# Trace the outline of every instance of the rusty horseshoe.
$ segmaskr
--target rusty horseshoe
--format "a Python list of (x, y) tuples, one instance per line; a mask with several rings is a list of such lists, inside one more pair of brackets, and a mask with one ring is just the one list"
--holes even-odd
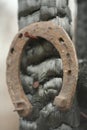
[(26, 44), (27, 40), (29, 40), (29, 38), (25, 37), (26, 32), (28, 32), (31, 36), (36, 37), (41, 37), (51, 42), (55, 48), (56, 48), (60, 55), (63, 63), (63, 81), (62, 88), (58, 96), (55, 97), (54, 101), (54, 105), (55, 105), (61, 109), (59, 110), (65, 110), (69, 109), (72, 103), (76, 88), (78, 76), (78, 63), (76, 55), (76, 53), (74, 45), (68, 35), (62, 27), (56, 25), (51, 22), (38, 22), (40, 23), (35, 23), (30, 25), (26, 27), (20, 31), (18, 33), (14, 39), (14, 41), (13, 41), (8, 55), (7, 62), (7, 81), (8, 89), (12, 99), (15, 109), (19, 114), (20, 116), (25, 117), (31, 113), (32, 109), (32, 105), (27, 98), (22, 88), (21, 82), (20, 79), (20, 63), (23, 49)]

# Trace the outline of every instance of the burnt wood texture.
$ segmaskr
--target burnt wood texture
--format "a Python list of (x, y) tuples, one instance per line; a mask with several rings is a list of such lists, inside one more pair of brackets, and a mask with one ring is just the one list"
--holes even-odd
[[(69, 110), (64, 112), (60, 111), (57, 107), (54, 106), (53, 101), (56, 95), (60, 92), (62, 85), (63, 72), (62, 65), (62, 61), (58, 53), (54, 47), (47, 41), (45, 39), (39, 38), (39, 39), (36, 43), (36, 40), (30, 41), (29, 46), (27, 42), (23, 52), (20, 70), (20, 77), (23, 87), (24, 91), (29, 99), (33, 107), (33, 111), (29, 117), (21, 118), (20, 121), (20, 130), (78, 130), (78, 127), (80, 123), (80, 114), (78, 104), (75, 95), (74, 100), (72, 106)], [(18, 18), (19, 30), (26, 26), (36, 22), (45, 21), (51, 21), (56, 24), (63, 27), (70, 37), (72, 40), (73, 36), (72, 27), (72, 22), (71, 11), (69, 7), (69, 0), (18, 0)], [(39, 83), (40, 87), (38, 88)]]

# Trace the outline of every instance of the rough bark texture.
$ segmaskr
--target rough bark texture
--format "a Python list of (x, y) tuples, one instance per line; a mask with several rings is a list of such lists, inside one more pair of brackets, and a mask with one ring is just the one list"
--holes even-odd
[[(21, 70), (20, 68), (21, 73), (20, 75), (22, 84), (25, 92), (27, 96), (31, 102), (33, 106), (33, 110), (30, 116), (23, 119), (20, 119), (20, 130), (72, 130), (77, 129), (79, 125), (79, 118), (80, 120), (79, 113), (79, 109), (76, 100), (76, 96), (75, 98), (72, 106), (69, 111), (63, 112), (62, 112), (56, 108), (53, 104), (53, 100), (56, 95), (58, 95), (62, 85), (62, 62), (59, 55), (53, 46), (47, 41), (41, 38), (40, 37), (38, 43), (34, 42), (36, 41), (31, 41), (28, 46), (28, 42), (23, 53), (23, 57), (21, 63)], [(72, 20), (71, 17), (71, 13), (68, 4), (69, 0), (19, 0), (19, 29), (20, 29), (32, 23), (42, 21), (48, 21), (48, 20), (52, 21), (56, 24), (62, 26), (67, 32), (72, 39), (72, 29), (71, 24)]]
[(84, 111), (87, 115), (87, 109), (86, 111), (87, 107), (87, 60), (79, 60), (79, 73), (78, 86), (77, 91), (79, 106), (80, 106), (82, 111)]
[(83, 59), (87, 59), (87, 14), (86, 16), (87, 8), (87, 1), (85, 0), (78, 0), (78, 11), (79, 9), (78, 14), (77, 29), (77, 41), (76, 46), (77, 44), (77, 50), (78, 58)]

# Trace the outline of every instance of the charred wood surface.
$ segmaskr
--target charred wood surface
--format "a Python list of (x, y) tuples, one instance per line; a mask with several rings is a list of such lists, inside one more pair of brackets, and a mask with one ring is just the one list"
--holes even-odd
[[(62, 74), (63, 70), (62, 65), (62, 61), (58, 53), (52, 45), (47, 41), (43, 39), (39, 38), (39, 41), (34, 40), (28, 41), (31, 42), (31, 45), (27, 43), (23, 53), (20, 70), (21, 70), (20, 76), (21, 78), (21, 82), (23, 86), (23, 88), (27, 96), (31, 102), (33, 106), (33, 110), (30, 116), (20, 120), (20, 130), (72, 130), (76, 129), (79, 125), (79, 109), (75, 98), (71, 109), (66, 112), (62, 112), (52, 104), (55, 97), (59, 93), (62, 86), (63, 75)], [(70, 1), (66, 0), (25, 0), (19, 0), (19, 12), (18, 16), (19, 22), (19, 29), (20, 29), (32, 23), (42, 21), (51, 21), (56, 24), (62, 26), (72, 39), (73, 35), (71, 24), (72, 24), (71, 12), (68, 5)]]

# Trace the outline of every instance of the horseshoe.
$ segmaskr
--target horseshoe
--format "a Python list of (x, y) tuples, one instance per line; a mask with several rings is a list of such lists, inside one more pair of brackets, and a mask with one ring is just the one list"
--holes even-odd
[[(14, 39), (11, 46), (8, 56), (7, 61), (7, 81), (8, 89), (12, 99), (13, 103), (15, 107), (15, 111), (17, 111), (18, 112), (20, 116), (25, 117), (27, 116), (31, 113), (32, 109), (32, 105), (30, 102), (27, 98), (22, 88), (22, 87), (20, 79), (20, 64), (24, 47), (25, 46), (27, 41), (31, 38), (36, 38), (41, 37), (47, 40), (52, 43), (59, 53), (63, 63), (63, 81), (62, 88), (58, 96), (55, 97), (54, 101), (54, 105), (55, 105), (61, 110), (67, 110), (71, 107), (73, 100), (74, 95), (76, 90), (77, 81), (78, 77), (78, 63), (76, 55), (76, 53), (74, 45), (68, 35), (62, 27), (56, 25), (51, 22), (38, 22), (40, 23), (35, 23), (30, 25), (26, 27), (20, 31), (18, 33)], [(28, 35), (25, 35), (26, 34)]]

